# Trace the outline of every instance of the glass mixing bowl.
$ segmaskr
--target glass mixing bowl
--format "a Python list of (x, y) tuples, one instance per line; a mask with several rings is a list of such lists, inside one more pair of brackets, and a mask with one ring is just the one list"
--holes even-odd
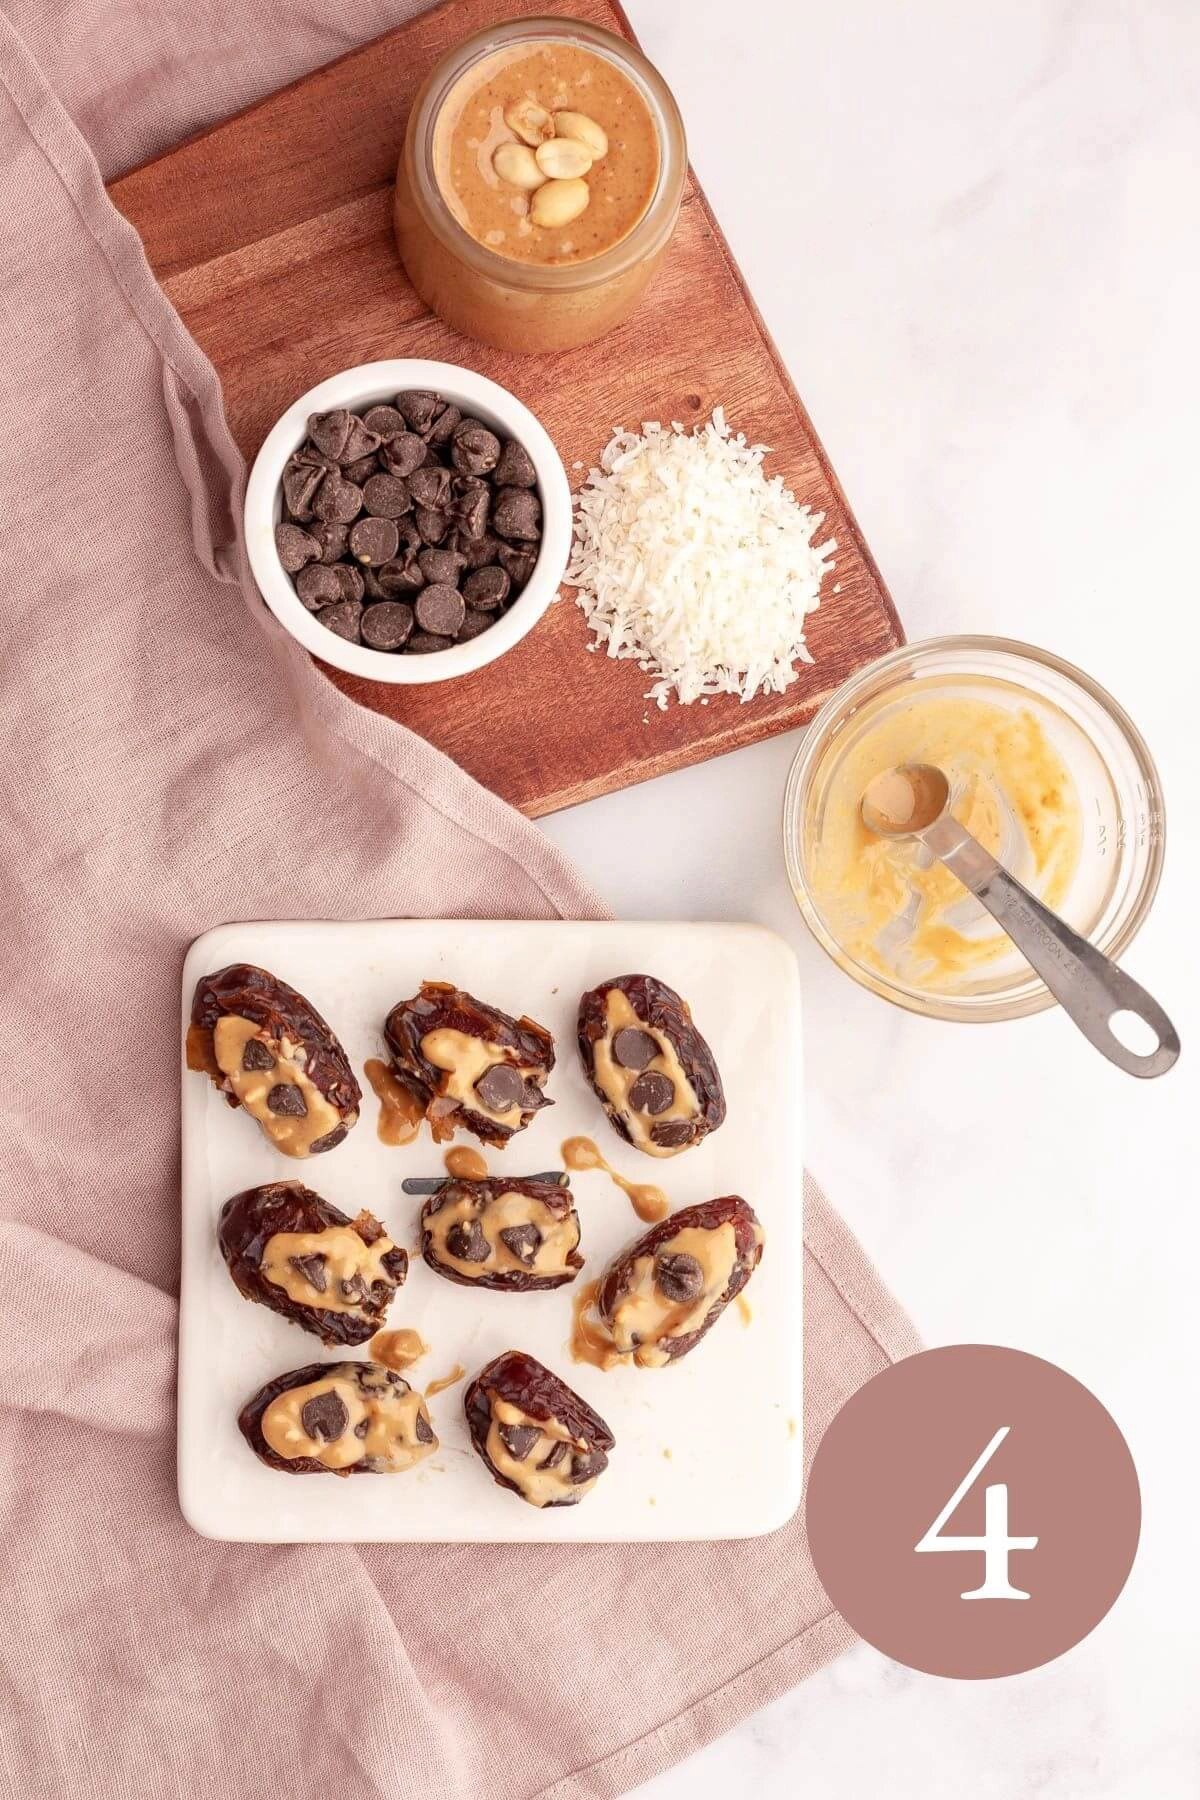
[(965, 1021), (1008, 1019), (1035, 1013), (1054, 1003), (1051, 994), (1016, 949), (931, 986), (848, 950), (847, 932), (822, 894), (818, 873), (822, 830), (832, 781), (845, 757), (880, 720), (925, 695), (993, 703), (1031, 711), (1072, 776), (1082, 824), (1078, 861), (1059, 910), (1072, 926), (1110, 957), (1120, 956), (1148, 914), (1161, 875), (1165, 834), (1164, 804), (1158, 775), (1141, 733), (1111, 696), (1077, 668), (1043, 650), (1000, 638), (955, 635), (902, 647), (858, 672), (829, 699), (811, 724), (790, 769), (784, 800), (784, 849), (789, 878), (799, 907), (818, 942), (847, 973), (885, 999), (926, 1016)]

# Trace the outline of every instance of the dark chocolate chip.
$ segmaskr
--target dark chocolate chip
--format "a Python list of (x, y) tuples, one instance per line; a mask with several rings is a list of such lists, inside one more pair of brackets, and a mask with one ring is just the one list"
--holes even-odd
[(354, 1435), (360, 1439), (365, 1439), (368, 1434), (369, 1428), (369, 1421), (366, 1419), (362, 1419), (354, 1426)]
[(507, 486), (529, 488), (536, 486), (536, 471), (531, 458), (523, 446), (513, 440), (508, 440), (504, 444), (493, 472), (493, 480), (498, 488)]
[(496, 563), (500, 560), (501, 541), (490, 532), (485, 532), (481, 538), (475, 540), (463, 539), (461, 548), (468, 568), (474, 570)]
[(320, 560), (327, 565), (333, 565), (346, 552), (348, 539), (348, 529), (345, 524), (332, 521), (314, 521), (309, 530), (320, 547)]
[(443, 510), (449, 505), (452, 491), (452, 478), (448, 470), (438, 468), (420, 468), (409, 479), (408, 486), (413, 500), (418, 506), (436, 510)]
[(409, 640), (406, 649), (409, 654), (432, 654), (452, 647), (454, 640), (439, 635), (416, 631)]
[(450, 456), (454, 467), (464, 473), (480, 476), (494, 469), (500, 457), (501, 447), (499, 438), (478, 420), (464, 418), (455, 429), (450, 448)]
[(244, 1046), (241, 1066), (244, 1071), (265, 1070), (274, 1067), (276, 1059), (275, 1055), (266, 1043), (257, 1038), (250, 1038)]
[(350, 433), (352, 416), (347, 409), (341, 408), (322, 414), (311, 414), (307, 422), (309, 435), (313, 445), (323, 456), (339, 461)]
[(314, 537), (299, 525), (283, 522), (275, 526), (275, 542), (282, 566), (288, 574), (295, 574), (320, 556), (320, 546)]
[(430, 447), (439, 447), (448, 443), (462, 419), (461, 411), (453, 404), (439, 400), (439, 409), (430, 425), (424, 434)]
[(557, 1468), (568, 1454), (569, 1446), (565, 1440), (557, 1439), (548, 1454), (543, 1458), (538, 1467), (543, 1470)]
[(453, 511), (458, 523), (459, 536), (465, 541), (475, 541), (486, 535), (491, 494), (488, 485), (483, 481), (471, 475), (460, 475), (454, 483)]
[(445, 1242), (448, 1253), (458, 1260), (471, 1263), (481, 1263), (487, 1260), (491, 1252), (491, 1247), (478, 1219), (456, 1221), (447, 1232)]
[(659, 1052), (659, 1045), (648, 1032), (635, 1027), (626, 1027), (616, 1033), (612, 1042), (612, 1054), (617, 1063), (624, 1068), (636, 1071), (644, 1070)]
[(337, 1126), (330, 1132), (310, 1143), (309, 1148), (310, 1155), (322, 1153), (339, 1145), (346, 1137), (349, 1127), (344, 1123)]
[(464, 599), (471, 605), (485, 611), (498, 607), (508, 596), (511, 585), (510, 578), (502, 568), (493, 565), (474, 570), (464, 581), (462, 591)]
[(318, 611), (323, 607), (348, 597), (343, 592), (336, 567), (317, 562), (302, 569), (296, 577), (295, 584), (297, 594), (306, 608), (311, 611)]
[(379, 458), (374, 452), (343, 465), (343, 473), (346, 479), (361, 487), (370, 476), (379, 471)]
[(380, 443), (378, 435), (369, 429), (358, 415), (352, 414), (349, 430), (339, 458), (340, 462), (345, 465), (360, 461), (373, 454), (378, 450)]
[(336, 471), (337, 466), (336, 461), (317, 448), (312, 442), (306, 439), (288, 461), (291, 465), (306, 465), (320, 468), (325, 472)]
[(698, 1296), (703, 1286), (704, 1278), (702, 1266), (696, 1258), (687, 1253), (665, 1250), (656, 1257), (654, 1268), (655, 1283), (667, 1299), (676, 1302), (683, 1302)]
[(346, 1406), (336, 1391), (327, 1390), (312, 1397), (302, 1406), (300, 1418), (303, 1429), (311, 1439), (330, 1442), (341, 1436), (350, 1421)]
[(389, 472), (398, 477), (407, 478), (424, 466), (427, 452), (427, 448), (423, 440), (414, 433), (404, 432), (382, 446), (381, 455), (385, 466)]
[(665, 1112), (675, 1098), (675, 1087), (670, 1078), (656, 1071), (649, 1071), (640, 1076), (628, 1091), (628, 1102), (636, 1110), (644, 1112), (652, 1116)]
[(526, 585), (536, 566), (536, 553), (522, 549), (516, 549), (504, 544), (499, 551), (497, 561), (509, 576), (515, 589), (521, 589)]
[(452, 638), (463, 622), (466, 603), (456, 589), (444, 583), (433, 583), (422, 590), (415, 602), (416, 621), (422, 631)]
[(406, 431), (405, 422), (402, 415), (395, 407), (383, 404), (371, 407), (365, 414), (363, 420), (364, 425), (383, 443), (390, 441)]
[(307, 520), (312, 518), (312, 499), (325, 476), (322, 467), (292, 459), (285, 468), (282, 479), (283, 491), (288, 508), (293, 518)]
[(340, 588), (340, 599), (347, 601), (362, 601), (365, 591), (365, 582), (363, 572), (352, 564), (343, 563), (334, 566), (334, 572), (337, 576)]
[(273, 1086), (268, 1093), (266, 1103), (269, 1110), (275, 1115), (288, 1117), (304, 1117), (307, 1113), (307, 1105), (303, 1092), (296, 1083), (282, 1082)]
[(399, 545), (399, 533), (393, 518), (381, 516), (369, 516), (356, 521), (349, 533), (349, 549), (358, 562), (379, 566), (395, 558)]
[(360, 622), (363, 641), (370, 647), (380, 651), (396, 651), (408, 641), (413, 632), (413, 610), (405, 602), (385, 600), (367, 607)]
[(320, 1293), (325, 1293), (327, 1285), (327, 1261), (324, 1255), (317, 1253), (307, 1255), (290, 1257), (289, 1261), (299, 1272), (313, 1289)]
[[(327, 521), (348, 524), (358, 516), (363, 504), (363, 490), (339, 475), (330, 474), (323, 482), (313, 501), (313, 508), (318, 518)], [(386, 478), (372, 476), (372, 480)]]
[(449, 515), (423, 506), (417, 506), (415, 513), (415, 522), (423, 543), (430, 545), (438, 545), (442, 543), (449, 528)]
[(408, 484), (400, 477), (390, 474), (376, 474), (369, 479), (363, 490), (363, 496), (367, 511), (374, 516), (392, 519), (397, 519), (412, 509)]
[(467, 642), (477, 637), (490, 628), (495, 622), (493, 614), (468, 608), (465, 613), (463, 622), (457, 633), (457, 642)]
[(598, 1476), (606, 1465), (606, 1458), (602, 1452), (577, 1452), (573, 1456), (570, 1477), (572, 1484), (582, 1484)]
[(363, 1277), (360, 1273), (356, 1272), (349, 1277), (339, 1280), (339, 1291), (343, 1299), (354, 1302), (359, 1302), (368, 1299), (368, 1289)]
[[(393, 597), (420, 589), (424, 583), (417, 558), (410, 552), (380, 567), (376, 572), (376, 583), (380, 596)], [(372, 593), (372, 587), (368, 570), (367, 590)]]
[(457, 587), (459, 577), (464, 566), (465, 559), (460, 552), (450, 549), (425, 548), (419, 553), (418, 563), (426, 582)]
[(486, 1106), (494, 1112), (500, 1113), (520, 1104), (524, 1097), (525, 1080), (520, 1071), (510, 1063), (500, 1062), (492, 1065), (475, 1083), (475, 1091)]
[(500, 1240), (506, 1245), (514, 1257), (529, 1269), (533, 1266), (542, 1241), (542, 1234), (534, 1224), (529, 1222), (503, 1229), (499, 1233)]
[(498, 1429), (500, 1438), (514, 1460), (520, 1462), (525, 1460), (541, 1436), (540, 1430), (535, 1426), (509, 1423), (500, 1425)]
[(360, 601), (341, 601), (336, 604), (328, 606), (315, 615), (321, 624), (347, 641), (358, 642), (359, 631), (363, 608)]
[(414, 390), (397, 395), (395, 403), (398, 410), (414, 432), (426, 432), (443, 405), (436, 393), (423, 390)]
[(541, 506), (536, 494), (527, 488), (507, 487), (498, 491), (492, 513), (492, 525), (495, 532), (503, 538), (521, 541), (536, 541), (541, 535)]
[(685, 1119), (674, 1119), (656, 1123), (651, 1127), (650, 1136), (653, 1142), (664, 1148), (677, 1148), (691, 1141), (694, 1134), (693, 1120)]
[(415, 1436), (419, 1442), (428, 1444), (436, 1441), (435, 1434), (424, 1414), (418, 1411), (416, 1415), (414, 1424)]

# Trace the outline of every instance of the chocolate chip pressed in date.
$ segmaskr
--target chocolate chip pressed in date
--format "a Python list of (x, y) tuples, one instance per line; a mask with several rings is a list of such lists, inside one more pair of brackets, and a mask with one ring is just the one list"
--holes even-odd
[(294, 1256), (288, 1259), (314, 1290), (324, 1294), (327, 1286), (327, 1262), (325, 1256), (318, 1252), (306, 1255)]
[(654, 1266), (655, 1283), (667, 1299), (677, 1302), (683, 1302), (699, 1294), (703, 1286), (703, 1270), (699, 1261), (688, 1253), (665, 1250), (657, 1256)]
[(520, 1071), (512, 1064), (501, 1062), (492, 1065), (475, 1083), (475, 1091), (486, 1107), (494, 1112), (501, 1113), (522, 1102), (525, 1094), (525, 1080)]
[(268, 1045), (259, 1038), (249, 1038), (244, 1046), (241, 1065), (244, 1071), (262, 1071), (275, 1067), (276, 1057)]
[(618, 1031), (613, 1038), (612, 1053), (615, 1060), (621, 1067), (636, 1071), (644, 1070), (660, 1051), (655, 1039), (647, 1032), (636, 1027), (625, 1027)]
[(540, 1430), (536, 1426), (511, 1423), (499, 1425), (499, 1436), (514, 1460), (520, 1462), (528, 1457), (541, 1435)]
[(447, 1232), (445, 1242), (450, 1255), (461, 1261), (480, 1264), (489, 1258), (491, 1247), (478, 1219), (456, 1221)]
[(346, 1406), (338, 1394), (332, 1390), (327, 1390), (310, 1398), (302, 1407), (300, 1416), (303, 1429), (311, 1439), (326, 1442), (332, 1442), (343, 1434), (349, 1422), (349, 1416)]
[(531, 1221), (502, 1229), (498, 1235), (514, 1257), (529, 1269), (533, 1266), (542, 1241), (542, 1234)]
[(646, 1071), (629, 1089), (628, 1102), (634, 1109), (654, 1116), (665, 1112), (675, 1098), (675, 1086), (669, 1077), (657, 1071)]
[(435, 1435), (429, 1422), (419, 1410), (415, 1418), (414, 1429), (417, 1440), (422, 1443), (434, 1443)]
[(674, 1119), (657, 1122), (651, 1127), (650, 1135), (653, 1142), (664, 1148), (677, 1148), (691, 1141), (695, 1133), (694, 1121), (687, 1119)]
[(543, 1470), (557, 1468), (568, 1454), (568, 1445), (565, 1440), (557, 1439), (549, 1452), (537, 1466)]
[(266, 1103), (269, 1110), (277, 1116), (290, 1117), (304, 1117), (307, 1113), (307, 1103), (303, 1093), (297, 1084), (290, 1082), (281, 1082), (273, 1086), (268, 1093)]

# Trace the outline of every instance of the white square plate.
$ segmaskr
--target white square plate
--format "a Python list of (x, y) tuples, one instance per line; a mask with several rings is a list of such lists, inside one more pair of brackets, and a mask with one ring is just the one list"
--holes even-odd
[[(547, 1087), (555, 1102), (503, 1151), (483, 1150), (492, 1171), (523, 1175), (562, 1167), (560, 1145), (568, 1135), (589, 1134), (622, 1173), (663, 1186), (674, 1208), (737, 1192), (752, 1204), (765, 1230), (764, 1258), (745, 1292), (751, 1322), (732, 1304), (705, 1339), (675, 1366), (603, 1372), (570, 1360), (573, 1286), (527, 1295), (476, 1292), (438, 1277), (415, 1253), (420, 1201), (401, 1192), (403, 1178), (443, 1174), (443, 1153), (424, 1126), (414, 1145), (390, 1149), (377, 1138), (378, 1105), (365, 1080), (361, 1120), (336, 1150), (301, 1163), (278, 1154), (248, 1114), (231, 1108), (207, 1079), (184, 1069), (178, 1467), (180, 1506), (192, 1527), (210, 1537), (241, 1541), (647, 1541), (750, 1537), (779, 1528), (799, 1505), (802, 1475), (802, 1183), (800, 1011), (797, 963), (788, 945), (763, 928), (734, 924), (383, 921), (355, 923), (248, 923), (219, 926), (192, 944), (183, 969), (184, 1030), (198, 977), (240, 960), (260, 964), (298, 989), (333, 1026), (360, 1077), (366, 1058), (381, 1055), (385, 1013), (427, 979), (448, 979), (517, 1017), (525, 1012), (554, 1031), (558, 1060)], [(240, 1295), (226, 1271), (214, 1235), (221, 1204), (239, 1189), (289, 1177), (301, 1180), (352, 1217), (363, 1205), (382, 1220), (413, 1260), (386, 1322), (418, 1328), (432, 1351), (408, 1376), (419, 1387), (462, 1363), (468, 1376), (509, 1347), (530, 1351), (580, 1392), (609, 1423), (617, 1440), (606, 1473), (578, 1507), (538, 1510), (496, 1485), (468, 1443), (460, 1383), (429, 1402), (441, 1448), (411, 1472), (392, 1476), (293, 1476), (266, 1468), (247, 1447), (235, 1423), (240, 1406), (271, 1376), (307, 1363), (367, 1353), (323, 1348), (314, 1336)], [(695, 1148), (670, 1159), (649, 1159), (616, 1137), (581, 1070), (574, 1034), (579, 994), (604, 980), (635, 971), (655, 974), (686, 998), (720, 1068), (729, 1106), (725, 1124)], [(573, 1175), (588, 1281), (646, 1228), (603, 1172)]]

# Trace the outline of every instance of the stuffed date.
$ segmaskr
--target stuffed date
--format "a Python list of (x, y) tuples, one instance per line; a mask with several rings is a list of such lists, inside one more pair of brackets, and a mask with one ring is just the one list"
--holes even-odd
[(581, 1230), (570, 1189), (555, 1182), (519, 1179), (450, 1180), (424, 1203), (421, 1214), (421, 1250), (427, 1265), (448, 1279), (486, 1289), (517, 1292), (553, 1289), (572, 1281), (584, 1262), (578, 1251)]
[(474, 1379), (464, 1395), (464, 1409), (473, 1446), (496, 1482), (538, 1508), (572, 1505), (583, 1499), (603, 1472), (615, 1440), (606, 1422), (554, 1373), (525, 1352), (511, 1350), (495, 1358)]
[(423, 1397), (400, 1374), (373, 1362), (313, 1363), (275, 1377), (245, 1404), (238, 1416), (238, 1426), (251, 1449), (270, 1468), (293, 1474), (332, 1473), (343, 1477), (359, 1473), (401, 1473), (427, 1457), (439, 1447)]
[(335, 1148), (357, 1121), (361, 1091), (342, 1046), (327, 1023), (303, 996), (268, 971), (250, 964), (235, 964), (201, 978), (196, 987), (187, 1039), (187, 1067), (208, 1074), (234, 1107), (241, 1106), (254, 1117), (276, 1148), (288, 1156), (302, 1158)]
[(693, 1024), (689, 1006), (678, 994), (651, 975), (626, 975), (603, 983), (581, 996), (578, 1019), (578, 1043), (584, 1069), (615, 1130), (637, 1149), (658, 1157), (672, 1156), (695, 1144), (721, 1125), (726, 1113), (721, 1079), (709, 1046)]
[(503, 1147), (542, 1108), (553, 1104), (542, 1090), (554, 1063), (553, 1038), (545, 1028), (525, 1016), (516, 1020), (447, 983), (424, 982), (416, 996), (393, 1007), (385, 1022), (385, 1036), (397, 1080), (420, 1100), (436, 1141), (447, 1140), (459, 1127), (494, 1147)]
[(631, 1359), (641, 1367), (662, 1367), (687, 1355), (713, 1326), (731, 1300), (744, 1288), (762, 1256), (763, 1232), (755, 1213), (740, 1196), (725, 1196), (682, 1209), (657, 1224), (616, 1259), (600, 1282), (595, 1301), (598, 1316), (610, 1335), (616, 1358)]
[(245, 1298), (268, 1307), (332, 1345), (356, 1345), (367, 1341), (383, 1323), (389, 1304), (408, 1273), (408, 1253), (390, 1239), (383, 1225), (364, 1209), (353, 1219), (299, 1182), (286, 1181), (243, 1190), (226, 1201), (219, 1219), (218, 1243), (233, 1280)]

